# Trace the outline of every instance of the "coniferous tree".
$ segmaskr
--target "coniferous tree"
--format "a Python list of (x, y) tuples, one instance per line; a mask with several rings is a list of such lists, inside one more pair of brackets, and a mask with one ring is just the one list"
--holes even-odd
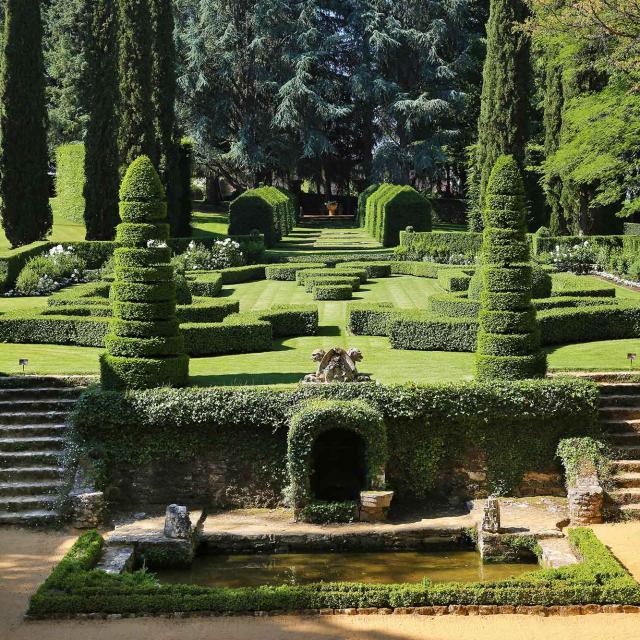
[(158, 153), (154, 128), (154, 115), (152, 99), (153, 65), (152, 46), (153, 33), (149, 0), (118, 0), (119, 8), (119, 127), (118, 142), (121, 174), (133, 160), (142, 155), (148, 156), (157, 167)]
[(525, 21), (527, 10), (523, 0), (491, 0), (489, 21), (487, 25), (487, 52), (484, 66), (480, 116), (478, 127), (478, 153), (477, 160), (480, 183), (480, 207), (484, 207), (485, 193), (491, 170), (500, 155), (513, 155), (521, 170), (524, 166), (529, 104), (528, 96), (530, 80), (529, 39), (527, 34), (516, 29)]
[(185, 202), (181, 197), (181, 188), (175, 107), (176, 95), (176, 53), (174, 41), (174, 18), (171, 0), (150, 0), (153, 31), (153, 85), (152, 100), (155, 118), (155, 133), (159, 154), (159, 171), (165, 185), (167, 198), (169, 220), (172, 236), (176, 237), (189, 235), (190, 206), (186, 211), (181, 210)]
[(84, 188), (86, 236), (88, 240), (109, 240), (113, 238), (118, 218), (119, 160), (117, 140), (118, 64), (117, 35), (117, 6), (115, 0), (86, 0), (90, 13), (86, 45), (86, 63), (83, 78), (83, 92), (85, 108), (89, 116), (85, 141), (85, 184)]
[(2, 66), (0, 78), (0, 129), (2, 133), (0, 148), (0, 196), (2, 200), (0, 212), (5, 233), (12, 246), (20, 246), (46, 237), (52, 226), (52, 214), (49, 201), (47, 130), (47, 116), (45, 102), (45, 73), (42, 46), (42, 22), (39, 0), (7, 0), (5, 7)]

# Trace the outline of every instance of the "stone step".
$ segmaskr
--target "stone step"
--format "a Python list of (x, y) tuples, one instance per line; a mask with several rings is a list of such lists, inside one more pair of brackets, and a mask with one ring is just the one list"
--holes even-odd
[(17, 412), (7, 412), (0, 415), (0, 424), (5, 425), (21, 424), (26, 425), (33, 424), (56, 423), (60, 423), (65, 421), (69, 413), (68, 411), (19, 411)]
[(640, 395), (640, 383), (632, 382), (605, 382), (599, 384), (600, 396), (619, 395)]
[(640, 520), (640, 503), (629, 503), (631, 504), (620, 505), (620, 513), (624, 520)]
[(610, 460), (610, 466), (613, 473), (624, 473), (628, 472), (633, 473), (637, 472), (640, 473), (640, 459), (636, 460), (622, 459), (616, 460)]
[(640, 395), (622, 394), (617, 395), (605, 395), (600, 397), (600, 407), (606, 407), (624, 406), (629, 407), (640, 407)]
[(624, 472), (615, 474), (611, 477), (611, 481), (616, 488), (640, 488), (640, 472)]
[(614, 407), (600, 407), (599, 412), (600, 418), (603, 420), (629, 420), (640, 419), (640, 407), (620, 406)]
[(60, 513), (56, 510), (34, 509), (36, 510), (27, 510), (15, 512), (8, 512), (0, 511), (0, 524), (20, 524), (24, 525), (31, 524), (43, 524), (56, 522), (60, 517)]
[(75, 398), (54, 398), (52, 399), (43, 399), (39, 400), (25, 399), (14, 399), (6, 400), (0, 399), (0, 421), (5, 413), (12, 413), (24, 411), (35, 412), (41, 412), (59, 411), (70, 412), (77, 401)]
[(623, 488), (621, 489), (614, 489), (607, 492), (607, 495), (610, 501), (618, 505), (640, 503), (640, 488)]
[(65, 467), (52, 465), (32, 465), (34, 466), (14, 467), (4, 467), (0, 468), (0, 481), (4, 482), (17, 481), (57, 480), (61, 478)]
[(640, 447), (640, 433), (633, 431), (630, 432), (618, 433), (610, 433), (607, 435), (607, 439), (612, 445), (635, 446)]
[(46, 423), (44, 424), (18, 425), (0, 425), (0, 438), (8, 437), (12, 438), (36, 436), (64, 436), (68, 430), (68, 426), (63, 423)]
[(612, 446), (615, 455), (617, 459), (621, 460), (640, 459), (640, 444), (636, 445), (634, 444), (622, 445), (618, 444)]
[(30, 451), (20, 451), (0, 452), (0, 468), (5, 467), (31, 467), (40, 465), (53, 466), (59, 466), (59, 462), (61, 457), (61, 451), (57, 450), (44, 450), (36, 452)]
[(52, 495), (42, 494), (32, 495), (0, 496), (0, 511), (8, 511), (13, 512), (35, 510), (45, 510), (53, 509), (57, 501), (57, 497)]
[(601, 420), (600, 423), (606, 433), (625, 433), (636, 432), (640, 433), (640, 419), (636, 420)]
[(57, 436), (30, 436), (32, 437), (0, 438), (0, 453), (13, 451), (36, 452), (43, 450), (63, 449), (65, 442), (65, 438)]
[(5, 496), (9, 497), (19, 495), (37, 495), (57, 493), (64, 484), (62, 480), (42, 480), (38, 481), (32, 481), (26, 482), (22, 481), (6, 482), (0, 482), (0, 496)]
[(31, 388), (0, 388), (0, 401), (13, 400), (15, 399), (20, 400), (71, 399), (77, 399), (85, 389), (82, 387), (35, 387)]

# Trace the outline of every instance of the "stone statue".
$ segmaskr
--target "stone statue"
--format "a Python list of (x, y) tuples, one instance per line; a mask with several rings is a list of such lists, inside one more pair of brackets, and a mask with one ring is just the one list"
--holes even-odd
[(367, 382), (371, 380), (369, 376), (359, 374), (357, 370), (356, 363), (362, 361), (363, 357), (359, 350), (352, 348), (346, 350), (339, 347), (334, 347), (326, 352), (321, 349), (315, 350), (312, 354), (312, 360), (318, 363), (316, 373), (306, 375), (302, 381), (304, 384), (327, 384), (337, 382)]

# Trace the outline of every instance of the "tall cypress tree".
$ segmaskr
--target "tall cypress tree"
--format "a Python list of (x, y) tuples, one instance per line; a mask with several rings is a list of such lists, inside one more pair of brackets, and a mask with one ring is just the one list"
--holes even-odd
[(84, 188), (86, 236), (88, 240), (109, 240), (113, 238), (118, 218), (119, 161), (117, 135), (118, 73), (117, 10), (116, 0), (85, 0), (89, 13), (88, 30), (85, 49), (86, 61), (83, 84), (85, 108), (89, 116), (85, 141), (85, 184)]
[(154, 116), (152, 99), (153, 66), (152, 45), (153, 33), (149, 0), (119, 0), (119, 113), (120, 119), (118, 140), (121, 174), (136, 157), (147, 155), (157, 167), (158, 155), (154, 127)]
[(159, 170), (165, 186), (167, 199), (169, 220), (172, 236), (176, 237), (190, 235), (190, 206), (186, 212), (181, 210), (182, 201), (176, 125), (175, 104), (177, 88), (176, 83), (176, 52), (173, 34), (174, 30), (174, 18), (171, 0), (150, 0), (153, 31), (153, 84), (152, 101), (155, 114), (155, 131), (159, 154)]
[(491, 0), (489, 21), (487, 25), (487, 53), (484, 66), (480, 116), (478, 127), (478, 171), (480, 178), (480, 207), (484, 208), (485, 193), (491, 170), (500, 155), (512, 155), (522, 170), (524, 164), (529, 104), (528, 95), (530, 80), (529, 36), (516, 28), (523, 23), (527, 15), (527, 8), (522, 0)]
[(5, 233), (12, 246), (20, 246), (46, 237), (52, 226), (52, 213), (49, 203), (47, 133), (47, 116), (45, 102), (45, 74), (42, 47), (43, 30), (40, 9), (40, 0), (6, 0), (5, 7), (2, 68), (0, 78), (0, 128), (2, 135), (0, 146), (0, 196), (2, 200), (0, 212)]

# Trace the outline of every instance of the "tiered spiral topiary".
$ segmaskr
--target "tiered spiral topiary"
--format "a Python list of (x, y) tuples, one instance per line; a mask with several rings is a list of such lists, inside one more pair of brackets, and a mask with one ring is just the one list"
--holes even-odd
[(540, 337), (534, 308), (531, 303), (532, 291), (532, 267), (529, 261), (529, 247), (526, 240), (525, 217), (525, 199), (523, 181), (517, 164), (512, 156), (501, 156), (494, 165), (487, 188), (482, 255), (482, 292), (480, 298), (479, 327), (475, 367), (477, 377), (484, 380), (503, 379), (511, 380), (544, 376), (546, 372), (546, 357), (540, 348)]
[(117, 228), (116, 242), (121, 246), (114, 251), (115, 267), (115, 280), (111, 288), (113, 312), (109, 335), (105, 338), (106, 352), (101, 359), (102, 387), (109, 389), (149, 388), (166, 385), (183, 386), (188, 382), (189, 359), (185, 353), (176, 313), (176, 287), (173, 269), (170, 263), (171, 251), (166, 245), (169, 234), (165, 193), (159, 177), (149, 158), (142, 156), (131, 162), (120, 187), (120, 215), (122, 222)]

